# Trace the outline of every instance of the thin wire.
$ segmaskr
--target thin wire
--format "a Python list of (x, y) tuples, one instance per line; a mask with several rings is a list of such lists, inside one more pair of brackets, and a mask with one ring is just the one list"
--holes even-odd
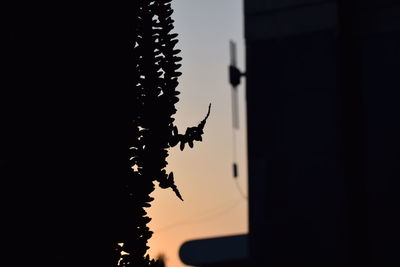
[(239, 184), (239, 183), (237, 179), (234, 179), (235, 181), (236, 186), (240, 194), (243, 199), (248, 200), (248, 196), (243, 192), (243, 190)]
[(232, 108), (232, 153), (233, 167), (232, 172), (233, 170), (233, 177), (236, 178), (237, 174), (237, 147), (236, 128), (237, 130), (239, 125), (238, 121), (237, 106), (235, 103), (235, 95), (235, 91), (238, 89), (234, 87), (232, 89), (232, 104), (231, 102)]
[(232, 121), (233, 129), (239, 129), (239, 112), (238, 93), (238, 88), (236, 87), (232, 87), (231, 91), (231, 95), (232, 99), (231, 98), (232, 104)]
[(232, 137), (232, 149), (234, 169), (233, 177), (235, 181), (236, 186), (239, 192), (239, 193), (243, 199), (248, 200), (248, 196), (244, 193), (238, 181), (238, 174), (237, 153), (237, 141), (236, 130), (239, 129), (238, 106), (238, 101), (237, 88), (232, 88), (232, 114), (233, 118)]
[(235, 129), (232, 129), (232, 147), (233, 147), (232, 151), (233, 155), (232, 154), (233, 158), (233, 162), (236, 163), (237, 157), (237, 153), (236, 149), (237, 151), (236, 145), (237, 141), (236, 143), (236, 133)]
[(205, 215), (204, 217), (204, 213), (202, 216), (195, 219), (190, 220), (186, 220), (180, 221), (170, 225), (154, 230), (154, 232), (158, 233), (163, 232), (169, 230), (178, 226), (190, 224), (196, 224), (202, 222), (213, 220), (226, 213), (234, 208), (240, 204), (243, 200), (244, 199), (239, 199), (236, 201), (231, 205), (218, 212), (213, 213)]

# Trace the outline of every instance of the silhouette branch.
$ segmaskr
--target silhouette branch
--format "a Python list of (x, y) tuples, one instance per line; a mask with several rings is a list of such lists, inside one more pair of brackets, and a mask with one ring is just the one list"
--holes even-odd
[(130, 214), (125, 235), (120, 241), (122, 245), (119, 250), (122, 255), (116, 266), (160, 266), (161, 263), (152, 259), (146, 254), (148, 249), (147, 243), (153, 233), (147, 225), (151, 220), (147, 215), (145, 208), (150, 207), (153, 199), (150, 195), (155, 189), (155, 181), (163, 189), (171, 189), (179, 199), (183, 200), (182, 196), (176, 185), (173, 172), (167, 173), (165, 169), (167, 165), (168, 149), (180, 143), (180, 149), (184, 149), (186, 142), (192, 149), (194, 141), (202, 141), (203, 130), (210, 112), (211, 104), (208, 109), (208, 113), (198, 126), (187, 128), (185, 134), (179, 134), (173, 116), (177, 112), (175, 105), (179, 100), (178, 96), (180, 92), (176, 90), (179, 83), (177, 78), (183, 74), (177, 70), (182, 66), (179, 62), (183, 59), (178, 56), (180, 50), (175, 48), (178, 34), (172, 33), (174, 21), (171, 17), (173, 11), (170, 4), (171, 0), (156, 0), (150, 1), (140, 0), (137, 19), (136, 40), (134, 47), (134, 56), (137, 62), (134, 75), (135, 83), (134, 99), (135, 111), (132, 128), (132, 138), (129, 176), (125, 181), (125, 192)]

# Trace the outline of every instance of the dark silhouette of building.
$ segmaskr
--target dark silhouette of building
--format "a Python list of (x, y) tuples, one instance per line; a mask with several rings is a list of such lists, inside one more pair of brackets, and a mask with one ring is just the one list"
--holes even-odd
[(400, 202), (398, 195), (400, 157), (398, 153), (400, 130), (399, 118), (400, 110), (398, 103), (400, 83), (398, 79), (400, 52), (400, 4), (395, 1), (310, 1), (245, 1), (246, 74), (246, 90), (247, 96), (250, 214), (249, 252), (254, 266), (396, 266), (399, 261), (395, 253), (399, 236), (397, 207)]
[(387, 0), (344, 1), (324, 0), (261, 0), (257, 1), (244, 1), (246, 53), (246, 86), (249, 184), (249, 213), (248, 258), (251, 266), (396, 266), (400, 265), (398, 255), (400, 234), (399, 229), (400, 143), (400, 104), (400, 82), (398, 78), (400, 66), (400, 2)]

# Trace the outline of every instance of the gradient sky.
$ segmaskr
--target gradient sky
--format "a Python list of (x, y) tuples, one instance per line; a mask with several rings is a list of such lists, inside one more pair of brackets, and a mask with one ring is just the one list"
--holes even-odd
[[(161, 253), (165, 254), (167, 267), (179, 267), (186, 266), (179, 260), (178, 251), (183, 242), (194, 239), (244, 233), (248, 232), (247, 211), (247, 200), (242, 197), (232, 175), (233, 149), (233, 140), (231, 110), (231, 88), (229, 84), (227, 70), (229, 62), (229, 40), (233, 40), (237, 43), (238, 65), (243, 71), (244, 65), (244, 50), (242, 0), (174, 0), (172, 4), (174, 9), (175, 32), (179, 34), (178, 48), (182, 50), (181, 55), (183, 59), (181, 71), (183, 72), (178, 89), (181, 93), (180, 100), (176, 105), (178, 112), (175, 117), (180, 132), (184, 132), (186, 128), (197, 125), (206, 115), (208, 104), (212, 103), (211, 114), (205, 127), (203, 142), (196, 142), (193, 149), (186, 148), (183, 152), (177, 147), (170, 151), (168, 170), (174, 171), (175, 181), (185, 201), (180, 201), (171, 190), (156, 189), (152, 196), (156, 198), (148, 212), (152, 220), (149, 224), (154, 233), (149, 243), (150, 248), (149, 252), (154, 257)], [(247, 193), (247, 161), (244, 100), (243, 82), (239, 87), (240, 129), (236, 131), (237, 157), (239, 169), (238, 185)]]

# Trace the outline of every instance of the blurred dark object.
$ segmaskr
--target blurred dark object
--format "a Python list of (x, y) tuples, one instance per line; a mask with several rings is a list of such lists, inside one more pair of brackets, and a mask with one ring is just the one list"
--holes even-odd
[(166, 265), (166, 260), (165, 260), (166, 258), (164, 254), (161, 254), (157, 256), (157, 261), (159, 265), (157, 266), (160, 267), (165, 267)]
[(243, 76), (245, 76), (245, 73), (243, 73), (238, 69), (237, 64), (237, 58), (236, 43), (232, 41), (230, 41), (230, 56), (229, 75), (229, 80), (230, 84), (234, 87), (237, 87), (240, 83), (242, 75)]
[(400, 2), (388, 0), (345, 1), (314, 0), (294, 1), (265, 1), (245, 1), (246, 72), (247, 102), (250, 211), (249, 249), (252, 266), (395, 266), (400, 264), (397, 254), (400, 222), (397, 210), (400, 203), (400, 196), (397, 191), (400, 185), (400, 154), (400, 126), (399, 122), (400, 112), (400, 81), (398, 77), (400, 60)]
[(243, 74), (240, 71), (237, 67), (230, 65), (229, 68), (229, 80), (232, 86), (237, 87), (240, 83), (240, 79)]
[(185, 242), (181, 247), (179, 253), (181, 259), (185, 264), (190, 265), (204, 267), (244, 267), (249, 265), (248, 256), (248, 236), (244, 234), (245, 235), (236, 235), (216, 237), (204, 239), (192, 240)]

